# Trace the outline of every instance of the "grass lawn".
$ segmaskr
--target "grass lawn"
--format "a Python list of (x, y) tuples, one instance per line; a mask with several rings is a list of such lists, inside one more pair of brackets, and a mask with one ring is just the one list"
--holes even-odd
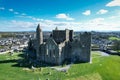
[(2, 46), (0, 46), (0, 49), (5, 48)]
[(22, 58), (17, 55), (21, 54), (23, 53), (14, 53), (13, 57), (7, 54), (1, 54), (0, 57), (0, 80), (48, 80), (46, 79), (51, 80), (120, 80), (120, 56), (111, 56), (113, 55), (107, 56), (101, 56), (99, 52), (94, 52), (96, 51), (92, 52), (92, 63), (88, 63), (74, 64), (71, 67), (68, 71), (67, 73), (61, 72), (59, 72), (48, 67), (42, 67), (41, 71), (38, 67), (34, 72), (32, 69), (31, 69), (23, 67), (19, 67), (13, 66), (13, 65), (17, 64), (16, 60)]

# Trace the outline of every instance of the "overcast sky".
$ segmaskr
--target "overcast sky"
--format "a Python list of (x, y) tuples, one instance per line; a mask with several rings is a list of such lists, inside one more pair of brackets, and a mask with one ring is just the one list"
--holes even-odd
[(58, 29), (66, 29), (66, 28), (75, 30), (76, 31), (120, 31), (120, 0), (0, 0), (0, 31), (25, 31), (36, 30), (37, 24), (40, 24), (43, 31), (49, 31), (53, 30), (57, 25)]

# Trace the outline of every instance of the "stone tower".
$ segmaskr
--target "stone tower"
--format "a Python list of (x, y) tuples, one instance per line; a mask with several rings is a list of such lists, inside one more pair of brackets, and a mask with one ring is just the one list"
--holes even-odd
[(58, 27), (56, 27), (55, 30), (58, 30)]
[(36, 36), (37, 42), (39, 45), (43, 43), (43, 35), (42, 31), (40, 27), (40, 24), (38, 24), (36, 31)]
[(84, 53), (82, 58), (84, 59), (81, 59), (85, 62), (90, 62), (91, 56), (90, 52), (91, 54), (91, 33), (89, 32), (83, 32), (85, 33), (81, 33), (80, 36), (80, 41), (82, 45), (82, 53)]
[(43, 42), (43, 35), (42, 31), (40, 27), (40, 24), (38, 24), (36, 31), (36, 50), (37, 58), (39, 59), (41, 54), (40, 47)]

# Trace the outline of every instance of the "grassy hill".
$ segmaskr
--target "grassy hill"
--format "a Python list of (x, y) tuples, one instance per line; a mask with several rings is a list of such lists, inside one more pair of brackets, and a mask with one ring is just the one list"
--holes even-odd
[(72, 64), (70, 68), (67, 73), (61, 72), (54, 70), (53, 70), (49, 67), (36, 68), (35, 70), (30, 69), (26, 67), (18, 67), (13, 65), (17, 64), (18, 59), (21, 59), (21, 57), (17, 55), (21, 54), (23, 53), (14, 53), (13, 57), (8, 54), (1, 54), (0, 57), (0, 80), (120, 80), (120, 56), (111, 56), (113, 55), (108, 56), (104, 56), (100, 55), (100, 52), (92, 52), (92, 63), (86, 63), (76, 64)]

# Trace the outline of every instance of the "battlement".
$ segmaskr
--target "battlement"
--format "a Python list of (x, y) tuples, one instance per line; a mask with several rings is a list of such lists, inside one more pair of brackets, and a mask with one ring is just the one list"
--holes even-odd
[(56, 43), (58, 43), (58, 44), (65, 41), (72, 41), (73, 39), (73, 30), (69, 30), (68, 29), (64, 30), (53, 30), (52, 35), (52, 36)]

